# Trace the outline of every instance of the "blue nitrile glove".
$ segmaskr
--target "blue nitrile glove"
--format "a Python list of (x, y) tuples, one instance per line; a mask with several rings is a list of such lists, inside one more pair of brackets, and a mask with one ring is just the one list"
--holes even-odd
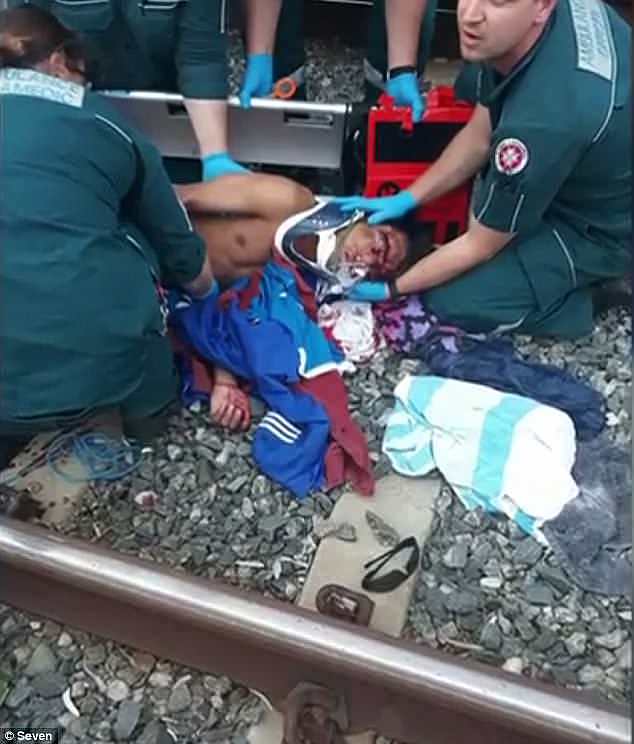
[(261, 97), (267, 96), (271, 94), (273, 87), (273, 58), (271, 54), (252, 54), (247, 56), (247, 64), (245, 73), (243, 79), (239, 97), (242, 108), (249, 108), (251, 104), (251, 100), (252, 96)]
[(368, 220), (368, 224), (376, 224), (400, 219), (417, 206), (417, 202), (411, 192), (404, 190), (393, 196), (370, 198), (358, 196), (336, 198), (335, 202), (339, 204), (344, 212), (359, 210), (372, 213)]
[(424, 113), (426, 102), (419, 89), (419, 82), (416, 74), (411, 72), (401, 74), (387, 80), (386, 91), (395, 101), (397, 105), (404, 106), (411, 106), (412, 110), (412, 118), (415, 123), (420, 121)]
[(222, 152), (206, 156), (202, 159), (203, 169), (203, 181), (210, 181), (222, 175), (241, 173), (248, 173), (249, 171), (234, 161), (227, 152)]
[(390, 288), (388, 282), (372, 281), (363, 281), (352, 286), (346, 294), (346, 298), (354, 301), (376, 303), (385, 301), (390, 298)]

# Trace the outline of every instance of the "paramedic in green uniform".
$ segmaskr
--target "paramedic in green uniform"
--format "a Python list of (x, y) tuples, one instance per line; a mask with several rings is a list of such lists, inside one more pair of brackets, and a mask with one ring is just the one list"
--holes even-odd
[(363, 283), (353, 293), (358, 300), (379, 301), (392, 294), (422, 293), (427, 306), (443, 319), (475, 332), (517, 328), (526, 333), (572, 338), (592, 331), (594, 287), (603, 281), (622, 277), (630, 271), (631, 241), (631, 30), (615, 11), (598, 0), (458, 0), (458, 19), (462, 54), (467, 62), (478, 64), (478, 104), (470, 122), (454, 139), (436, 163), (405, 191), (382, 199), (349, 198), (345, 208), (359, 207), (372, 212), (371, 222), (399, 219), (415, 207), (436, 198), (476, 175), (470, 225), (464, 234), (433, 251), (389, 286), (381, 283)]
[(163, 421), (162, 413), (177, 396), (178, 386), (158, 282), (185, 287), (194, 297), (204, 297), (215, 285), (202, 243), (177, 198), (162, 165), (160, 154), (112, 111), (102, 97), (85, 89), (83, 72), (85, 63), (78, 38), (46, 11), (31, 6), (0, 12), (0, 107), (3, 127), (0, 142), (0, 350), (0, 444), (77, 422), (104, 408), (119, 408), (127, 435), (142, 437)]
[[(424, 110), (424, 100), (420, 93), (419, 76), (423, 74), (430, 49), (437, 0), (374, 0), (370, 24), (367, 54), (364, 63), (367, 92), (374, 91), (374, 99), (383, 88), (401, 105), (411, 105), (416, 122), (421, 119)], [(288, 76), (293, 77), (299, 85), (303, 85), (304, 69), (303, 0), (246, 0), (247, 17), (246, 22), (247, 65), (240, 95), (242, 105), (249, 107), (251, 96), (268, 96), (271, 92), (275, 81)]]
[[(229, 0), (30, 0), (31, 3), (51, 12), (68, 28), (80, 32), (96, 65), (95, 87), (99, 89), (120, 90), (149, 90), (181, 93), (199, 144), (205, 181), (226, 173), (245, 171), (227, 153), (227, 106), (228, 80), (226, 38), (227, 6)], [(25, 0), (9, 0), (9, 8), (22, 5)]]

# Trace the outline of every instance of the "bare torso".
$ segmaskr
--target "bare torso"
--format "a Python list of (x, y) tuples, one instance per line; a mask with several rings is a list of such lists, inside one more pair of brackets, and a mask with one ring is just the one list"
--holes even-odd
[(196, 215), (194, 212), (191, 217), (196, 230), (204, 240), (214, 276), (222, 284), (227, 284), (238, 278), (249, 275), (263, 266), (271, 257), (276, 226), (271, 222), (257, 217)]
[(195, 229), (204, 240), (214, 276), (222, 284), (226, 285), (238, 278), (250, 275), (270, 260), (273, 251), (275, 231), (285, 218), (315, 203), (312, 194), (302, 187), (278, 176), (259, 175), (227, 176), (210, 183), (194, 184), (176, 187), (177, 193), (185, 205)]

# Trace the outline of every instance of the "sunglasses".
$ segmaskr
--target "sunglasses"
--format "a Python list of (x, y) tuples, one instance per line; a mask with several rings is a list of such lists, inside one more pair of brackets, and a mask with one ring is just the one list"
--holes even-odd
[[(395, 590), (414, 574), (419, 564), (420, 558), (420, 549), (414, 536), (402, 540), (398, 545), (364, 564), (364, 569), (370, 569), (363, 578), (362, 585), (364, 590), (376, 593), (385, 593)], [(394, 569), (383, 575), (377, 576), (390, 560), (402, 552), (412, 550), (404, 569)]]

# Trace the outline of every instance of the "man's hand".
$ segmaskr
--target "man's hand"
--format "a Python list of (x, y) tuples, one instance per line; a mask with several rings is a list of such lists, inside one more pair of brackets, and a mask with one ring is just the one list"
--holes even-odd
[(368, 224), (376, 224), (400, 219), (418, 205), (414, 197), (409, 191), (405, 190), (393, 196), (373, 198), (355, 196), (351, 197), (341, 197), (334, 200), (342, 207), (342, 211), (347, 212), (358, 210), (372, 213), (368, 220)]
[(239, 97), (242, 108), (249, 108), (251, 104), (251, 99), (253, 96), (262, 97), (270, 95), (273, 88), (273, 58), (271, 54), (249, 54), (247, 60), (247, 64)]
[(354, 301), (375, 303), (387, 301), (390, 297), (390, 288), (388, 283), (384, 282), (363, 281), (356, 284), (346, 293), (346, 298)]
[(210, 399), (210, 414), (214, 424), (233, 430), (246, 430), (250, 424), (250, 406), (248, 396), (235, 384), (221, 383), (215, 382)]
[(386, 92), (394, 99), (396, 104), (400, 106), (410, 106), (412, 109), (412, 117), (414, 122), (417, 123), (421, 120), (425, 110), (426, 102), (420, 91), (418, 79), (414, 72), (406, 72), (389, 79), (386, 86)]
[(227, 152), (222, 152), (209, 155), (202, 159), (203, 169), (203, 181), (210, 181), (222, 175), (241, 173), (247, 174), (251, 172), (237, 163), (231, 158)]
[(218, 292), (218, 285), (213, 275), (210, 262), (207, 254), (204, 254), (204, 258), (203, 265), (197, 277), (193, 280), (182, 287), (193, 300), (204, 300)]
[(206, 300), (218, 294), (219, 288), (217, 281), (214, 279), (212, 279), (211, 284), (207, 290), (196, 292), (190, 292), (191, 299), (196, 302), (201, 302)]

